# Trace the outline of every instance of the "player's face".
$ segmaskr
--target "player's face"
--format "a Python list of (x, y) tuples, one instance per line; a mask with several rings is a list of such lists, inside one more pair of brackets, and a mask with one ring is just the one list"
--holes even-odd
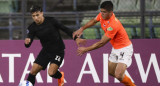
[(37, 12), (32, 13), (32, 17), (36, 24), (40, 24), (43, 23), (43, 18), (44, 20), (43, 14), (44, 13), (39, 11)]
[(111, 17), (113, 12), (112, 11), (110, 12), (105, 9), (102, 8), (100, 9), (101, 13), (103, 19), (107, 19), (107, 20), (111, 18), (109, 17)]

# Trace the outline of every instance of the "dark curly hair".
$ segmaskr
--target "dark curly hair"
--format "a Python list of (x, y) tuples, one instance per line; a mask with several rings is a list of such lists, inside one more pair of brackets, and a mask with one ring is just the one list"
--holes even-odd
[(38, 12), (38, 11), (42, 12), (43, 11), (41, 7), (37, 5), (32, 5), (30, 8), (30, 13)]

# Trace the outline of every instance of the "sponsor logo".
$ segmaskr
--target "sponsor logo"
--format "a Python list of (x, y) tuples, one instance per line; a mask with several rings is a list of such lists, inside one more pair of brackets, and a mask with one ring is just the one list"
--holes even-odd
[(110, 27), (106, 29), (109, 31), (112, 31), (114, 29)]

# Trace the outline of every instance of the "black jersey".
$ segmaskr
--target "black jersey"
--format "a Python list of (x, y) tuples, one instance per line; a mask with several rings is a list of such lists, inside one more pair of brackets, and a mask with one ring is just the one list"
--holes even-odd
[(60, 50), (64, 50), (65, 48), (65, 46), (60, 34), (59, 29), (63, 31), (69, 35), (71, 38), (72, 36), (73, 31), (70, 29), (66, 27), (55, 19), (54, 17), (45, 17), (44, 22), (42, 24), (38, 25), (34, 22), (28, 27), (27, 38), (30, 38), (31, 40), (31, 41), (27, 46), (25, 43), (25, 45), (27, 48), (30, 47), (31, 43), (32, 43), (35, 36), (40, 39), (41, 44), (43, 48), (44, 49), (48, 52), (55, 52)]

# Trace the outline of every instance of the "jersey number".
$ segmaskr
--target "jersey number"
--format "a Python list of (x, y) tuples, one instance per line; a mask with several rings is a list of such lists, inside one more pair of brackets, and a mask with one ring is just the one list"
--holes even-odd
[(120, 52), (121, 57), (123, 58), (124, 54), (124, 52)]
[(124, 57), (124, 52), (120, 52), (120, 54), (121, 58), (119, 59), (124, 60), (123, 55)]
[(59, 61), (60, 63), (61, 57), (60, 56), (56, 56), (55, 60)]

